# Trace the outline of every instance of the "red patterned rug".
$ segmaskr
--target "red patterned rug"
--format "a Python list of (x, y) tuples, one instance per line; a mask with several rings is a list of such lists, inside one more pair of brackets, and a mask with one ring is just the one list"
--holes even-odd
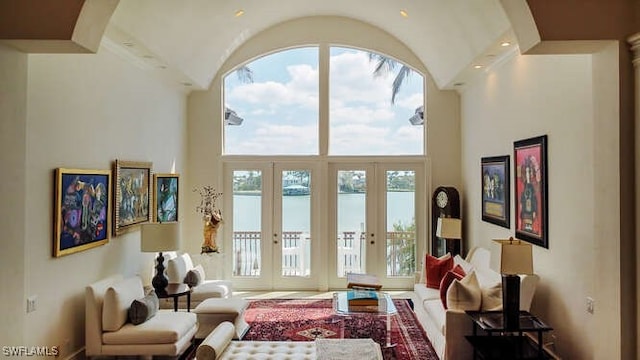
[(399, 314), (391, 316), (391, 343), (396, 345), (390, 348), (385, 348), (386, 340), (386, 317), (372, 314), (360, 313), (345, 317), (334, 314), (331, 299), (292, 299), (288, 300), (281, 299), (251, 300), (244, 317), (251, 327), (242, 340), (283, 341), (311, 341), (317, 338), (371, 338), (382, 346), (385, 360), (394, 359), (398, 360), (423, 359), (427, 360), (438, 359), (436, 354), (414, 314), (409, 300), (399, 299), (393, 299)]

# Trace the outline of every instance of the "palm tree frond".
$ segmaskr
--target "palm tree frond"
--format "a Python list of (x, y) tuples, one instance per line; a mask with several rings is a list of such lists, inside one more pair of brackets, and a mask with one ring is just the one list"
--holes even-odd
[(395, 100), (398, 93), (406, 78), (411, 74), (412, 70), (408, 66), (404, 65), (403, 65), (396, 76), (393, 82), (392, 87), (392, 94), (391, 103), (395, 105)]
[(244, 65), (236, 69), (236, 74), (239, 80), (244, 83), (253, 83), (253, 72), (248, 66)]
[(371, 62), (375, 61), (376, 65), (373, 74), (377, 77), (382, 76), (394, 70), (398, 63), (394, 60), (390, 58), (379, 54), (373, 53), (368, 53), (370, 63)]

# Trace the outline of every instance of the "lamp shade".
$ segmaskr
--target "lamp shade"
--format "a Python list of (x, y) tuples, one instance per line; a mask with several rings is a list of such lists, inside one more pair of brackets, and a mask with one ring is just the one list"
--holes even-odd
[(532, 245), (529, 243), (516, 239), (511, 238), (506, 240), (493, 240), (501, 245), (501, 255), (500, 272), (503, 274), (533, 274)]
[(438, 218), (437, 223), (436, 236), (446, 239), (461, 239), (461, 219), (449, 218), (444, 218), (440, 217), (442, 218)]
[(164, 223), (147, 223), (141, 225), (141, 252), (158, 252), (179, 250), (180, 246), (180, 230), (178, 222), (168, 222)]

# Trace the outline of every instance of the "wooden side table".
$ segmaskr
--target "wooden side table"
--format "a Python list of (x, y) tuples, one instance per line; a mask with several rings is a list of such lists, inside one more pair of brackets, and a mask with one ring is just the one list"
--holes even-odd
[(173, 298), (174, 302), (174, 311), (178, 311), (178, 297), (186, 295), (187, 297), (187, 311), (190, 312), (190, 307), (191, 289), (187, 284), (170, 283), (165, 289), (165, 291), (161, 293), (157, 293), (158, 298)]
[[(504, 325), (502, 311), (466, 311), (473, 323), (473, 336), (465, 336), (474, 348), (474, 359), (548, 359), (550, 358), (543, 348), (543, 332), (554, 330), (529, 312), (523, 311), (520, 312), (520, 327), (516, 330), (507, 330)], [(524, 334), (530, 332), (535, 332), (537, 335), (537, 346)], [(485, 335), (478, 335), (478, 329), (484, 330)]]

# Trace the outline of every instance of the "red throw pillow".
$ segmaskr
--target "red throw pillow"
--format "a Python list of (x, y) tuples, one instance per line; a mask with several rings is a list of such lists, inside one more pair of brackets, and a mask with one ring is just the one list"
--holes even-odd
[(453, 269), (447, 272), (444, 276), (440, 284), (439, 290), (440, 292), (440, 297), (444, 307), (444, 309), (447, 309), (447, 305), (446, 298), (447, 291), (450, 285), (454, 279), (461, 280), (467, 275), (460, 265), (456, 265)]
[(439, 289), (440, 283), (442, 279), (447, 272), (453, 268), (453, 259), (449, 253), (439, 258), (437, 258), (431, 255), (427, 254), (425, 259), (426, 279), (425, 283), (428, 288)]

